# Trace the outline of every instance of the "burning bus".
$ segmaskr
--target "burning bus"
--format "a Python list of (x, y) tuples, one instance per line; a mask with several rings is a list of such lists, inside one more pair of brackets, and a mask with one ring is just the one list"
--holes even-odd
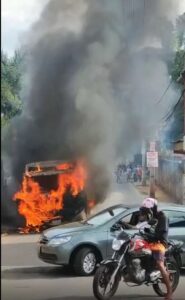
[(88, 214), (88, 203), (92, 206), (92, 201), (88, 201), (85, 189), (87, 180), (87, 171), (84, 162), (80, 161), (74, 162), (52, 161), (47, 161), (43, 162), (39, 162), (31, 163), (26, 165), (20, 190), (14, 194), (13, 200), (17, 201), (19, 214), (23, 216), (25, 220), (25, 227), (20, 229), (22, 233), (38, 232), (51, 226), (60, 224), (62, 222), (75, 220), (82, 218), (82, 214)]

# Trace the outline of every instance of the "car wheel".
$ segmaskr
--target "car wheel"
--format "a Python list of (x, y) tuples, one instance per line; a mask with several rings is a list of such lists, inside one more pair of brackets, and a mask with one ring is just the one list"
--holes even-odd
[(97, 262), (97, 258), (95, 252), (90, 248), (81, 248), (77, 253), (74, 259), (74, 263), (73, 264), (74, 270), (77, 275), (86, 276), (88, 276), (94, 273), (96, 266)]

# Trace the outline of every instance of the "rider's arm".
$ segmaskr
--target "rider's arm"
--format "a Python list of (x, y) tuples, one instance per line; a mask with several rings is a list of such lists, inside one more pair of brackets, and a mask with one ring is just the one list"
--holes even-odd
[(168, 230), (169, 224), (168, 219), (164, 213), (163, 212), (159, 212), (158, 223), (156, 227), (155, 234), (157, 240), (162, 241), (167, 241), (168, 235)]
[(136, 226), (130, 224), (126, 222), (122, 222), (124, 221), (120, 222), (123, 223), (121, 225), (127, 229), (136, 229)]

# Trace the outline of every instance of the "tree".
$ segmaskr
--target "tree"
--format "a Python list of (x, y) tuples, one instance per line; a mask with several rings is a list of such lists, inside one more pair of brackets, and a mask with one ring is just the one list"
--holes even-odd
[(20, 113), (22, 109), (22, 103), (20, 98), (21, 82), (22, 68), (23, 62), (23, 58), (22, 54), (18, 51), (15, 51), (14, 55), (12, 58), (8, 58), (8, 57), (5, 53), (1, 52), (1, 123), (3, 127), (9, 120), (15, 116), (15, 115)]
[(172, 77), (172, 80), (176, 82), (181, 73), (185, 66), (185, 49), (178, 49), (175, 54), (175, 57), (170, 67), (170, 73)]
[(185, 67), (185, 12), (184, 14), (178, 17), (176, 23), (176, 50), (174, 58), (172, 60), (169, 65), (169, 72), (172, 77), (172, 81), (173, 80), (176, 82), (182, 71)]
[[(172, 81), (176, 84), (177, 84), (177, 80), (185, 67), (185, 12), (184, 14), (180, 16), (177, 20), (176, 27), (176, 43), (177, 47), (174, 58), (173, 59), (169, 65), (169, 72), (172, 78)], [(181, 95), (176, 104), (172, 107), (171, 111), (167, 117), (166, 120), (171, 122), (171, 124), (170, 129), (169, 129), (167, 134), (171, 141), (175, 141), (181, 138), (183, 134), (184, 116), (184, 106), (183, 93), (184, 93), (182, 85), (178, 85), (177, 88), (182, 90)]]

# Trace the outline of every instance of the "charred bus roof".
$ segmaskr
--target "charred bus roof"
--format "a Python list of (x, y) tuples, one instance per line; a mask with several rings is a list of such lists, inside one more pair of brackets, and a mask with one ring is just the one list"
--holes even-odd
[(69, 162), (57, 160), (53, 161), (45, 161), (30, 163), (25, 166), (25, 175), (29, 177), (45, 176), (54, 175), (60, 174), (73, 171), (75, 167), (75, 162)]

